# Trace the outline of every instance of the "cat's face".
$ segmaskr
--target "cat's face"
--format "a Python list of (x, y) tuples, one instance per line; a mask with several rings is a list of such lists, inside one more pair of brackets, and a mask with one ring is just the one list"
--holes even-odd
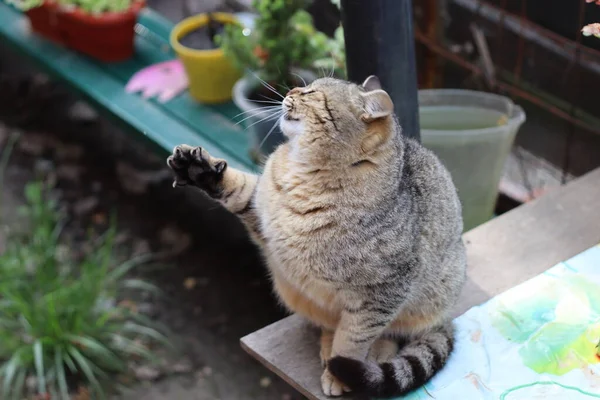
[(282, 105), (284, 113), (280, 121), (281, 131), (288, 137), (293, 153), (308, 161), (320, 160), (346, 165), (350, 165), (361, 161), (375, 149), (389, 139), (394, 126), (392, 120), (393, 104), (386, 92), (381, 90), (378, 79), (371, 76), (362, 86), (345, 81), (329, 78), (318, 79), (306, 87), (294, 88), (287, 94)]

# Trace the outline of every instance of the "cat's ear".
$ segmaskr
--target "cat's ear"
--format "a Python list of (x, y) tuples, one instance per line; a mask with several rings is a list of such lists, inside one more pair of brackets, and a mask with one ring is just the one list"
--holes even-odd
[(364, 122), (369, 122), (389, 116), (393, 113), (394, 109), (393, 103), (389, 95), (383, 89), (378, 89), (367, 92), (361, 94), (364, 100), (364, 112), (361, 117)]
[(370, 75), (372, 76), (367, 77), (363, 83), (362, 86), (366, 91), (371, 91), (375, 90), (382, 89), (380, 81), (378, 77), (374, 75)]

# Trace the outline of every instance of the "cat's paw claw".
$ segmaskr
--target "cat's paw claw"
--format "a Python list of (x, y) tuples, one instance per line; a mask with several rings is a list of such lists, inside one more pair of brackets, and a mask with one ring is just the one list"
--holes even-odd
[(205, 150), (200, 147), (193, 147), (186, 145), (179, 145), (174, 148), (171, 156), (167, 157), (167, 165), (173, 170), (175, 177), (172, 187), (183, 186), (190, 184), (200, 187), (210, 193), (218, 191), (218, 185), (221, 180), (224, 171), (227, 165), (225, 161), (212, 158)]
[(330, 373), (328, 369), (325, 369), (321, 377), (321, 382), (323, 393), (327, 396), (331, 397), (335, 397), (342, 396), (344, 393), (352, 391), (334, 376)]

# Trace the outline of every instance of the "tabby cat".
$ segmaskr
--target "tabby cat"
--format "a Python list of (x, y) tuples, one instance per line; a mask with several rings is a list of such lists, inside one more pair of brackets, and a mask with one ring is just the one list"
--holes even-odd
[(401, 129), (393, 113), (393, 102), (375, 77), (370, 77), (361, 85), (330, 78), (318, 79), (308, 86), (291, 90), (282, 102), (281, 128), (288, 140), (268, 158), (261, 177), (229, 168), (225, 160), (214, 158), (200, 147), (177, 146), (167, 162), (176, 175), (174, 185), (193, 185), (203, 190), (242, 220), (264, 255), (276, 293), (283, 305), (321, 328), (322, 389), (327, 396), (338, 396), (349, 391), (380, 397), (398, 396), (423, 385), (446, 363), (454, 343), (450, 314), (465, 281), (466, 257), (461, 235), (462, 231), (461, 206), (449, 173), (435, 156), (416, 142), (401, 135)]

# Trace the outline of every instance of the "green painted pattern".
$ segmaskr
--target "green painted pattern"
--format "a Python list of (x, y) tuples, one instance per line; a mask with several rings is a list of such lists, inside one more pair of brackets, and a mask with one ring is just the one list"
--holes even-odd
[(570, 274), (558, 279), (550, 275), (542, 275), (534, 282), (541, 296), (531, 296), (532, 289), (528, 288), (529, 282), (512, 289), (510, 297), (506, 296), (504, 301), (496, 299), (497, 305), (491, 309), (490, 317), (493, 325), (506, 339), (520, 344), (519, 354), (524, 364), (539, 374), (545, 373), (559, 376), (584, 366), (600, 363), (596, 347), (600, 331), (600, 286), (590, 282), (582, 274)]
[[(510, 400), (510, 395), (528, 388), (531, 388), (537, 386), (556, 386), (566, 391), (570, 391), (575, 392), (582, 395), (587, 396), (594, 398), (600, 398), (600, 394), (593, 393), (587, 392), (577, 387), (565, 385), (555, 382), (544, 382), (536, 382), (528, 384), (521, 385), (510, 389), (501, 394), (500, 400)], [(528, 398), (520, 396), (516, 399), (523, 399)], [(570, 397), (564, 397), (565, 400), (566, 400)]]
[(142, 135), (164, 151), (169, 151), (177, 144), (201, 145), (216, 157), (227, 159), (231, 166), (248, 171), (257, 171), (257, 167), (249, 156), (249, 138), (243, 127), (235, 124), (231, 119), (240, 112), (232, 103), (214, 106), (201, 105), (194, 101), (185, 93), (165, 104), (143, 99), (138, 95), (125, 93), (124, 86), (133, 74), (148, 65), (175, 58), (168, 44), (168, 36), (173, 24), (149, 9), (143, 11), (138, 21), (145, 33), (136, 36), (136, 55), (129, 61), (118, 63), (104, 63), (96, 61), (48, 41), (30, 32), (27, 18), (18, 11), (4, 3), (0, 3), (0, 38), (28, 57), (47, 72), (67, 83), (124, 127)]

